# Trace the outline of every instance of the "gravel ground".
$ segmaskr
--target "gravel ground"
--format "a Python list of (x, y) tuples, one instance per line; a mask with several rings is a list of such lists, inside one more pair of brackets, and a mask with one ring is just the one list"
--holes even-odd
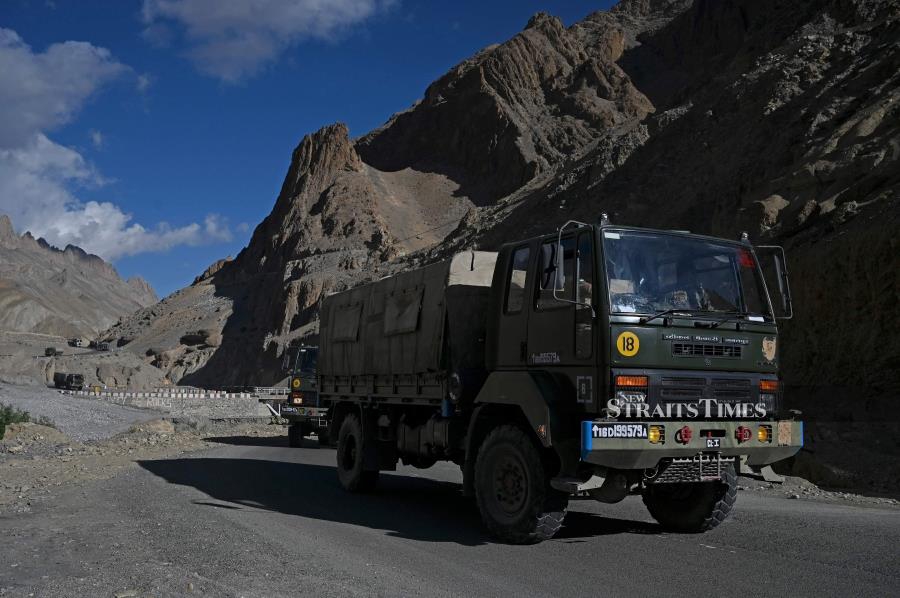
[(46, 417), (62, 432), (77, 442), (105, 439), (126, 430), (135, 423), (160, 417), (158, 412), (124, 407), (97, 400), (85, 399), (62, 395), (51, 389), (44, 389), (37, 387), (14, 386), (0, 383), (0, 402), (28, 412), (33, 418)]

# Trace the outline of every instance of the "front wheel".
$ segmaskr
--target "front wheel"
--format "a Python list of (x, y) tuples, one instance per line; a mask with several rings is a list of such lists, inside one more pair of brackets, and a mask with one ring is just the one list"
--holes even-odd
[(541, 455), (536, 445), (520, 428), (513, 426), (500, 426), (490, 433), (480, 447), (475, 466), (475, 488), (476, 500), (484, 523), (495, 536), (504, 541), (515, 544), (526, 544), (539, 542), (553, 537), (562, 526), (568, 503), (568, 496), (551, 488)]
[(354, 414), (349, 414), (344, 419), (339, 430), (337, 450), (337, 470), (340, 483), (347, 490), (351, 492), (363, 492), (373, 489), (376, 485), (379, 473), (378, 471), (365, 471), (363, 468), (364, 448), (361, 422), (358, 416)]
[(667, 530), (684, 533), (701, 533), (715, 528), (727, 518), (736, 502), (737, 492), (737, 483), (736, 472), (732, 464), (722, 470), (721, 481), (713, 482), (651, 484), (643, 490), (643, 501), (652, 517)]

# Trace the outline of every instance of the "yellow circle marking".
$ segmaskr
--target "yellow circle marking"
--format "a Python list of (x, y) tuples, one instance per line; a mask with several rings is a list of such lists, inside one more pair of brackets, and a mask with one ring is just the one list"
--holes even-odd
[(294, 379), (292, 382), (292, 386), (295, 388), (299, 388), (301, 383), (300, 379)]
[(632, 357), (639, 352), (639, 345), (640, 345), (638, 336), (632, 332), (627, 331), (622, 333), (617, 337), (616, 344), (618, 352), (625, 357)]

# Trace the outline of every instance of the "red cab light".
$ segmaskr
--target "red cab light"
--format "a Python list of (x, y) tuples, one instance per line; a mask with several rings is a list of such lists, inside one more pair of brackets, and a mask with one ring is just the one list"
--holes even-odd
[(684, 426), (676, 432), (675, 437), (676, 441), (682, 444), (687, 444), (691, 441), (692, 437), (692, 431), (690, 427)]
[(736, 439), (739, 443), (748, 442), (751, 438), (751, 432), (750, 428), (744, 426), (740, 426), (735, 430), (735, 435)]

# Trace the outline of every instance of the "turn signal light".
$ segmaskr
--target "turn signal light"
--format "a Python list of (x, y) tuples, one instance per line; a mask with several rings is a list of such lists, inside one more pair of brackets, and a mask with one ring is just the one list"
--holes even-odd
[(743, 426), (739, 426), (735, 431), (735, 436), (736, 440), (740, 443), (746, 442), (750, 440), (752, 434), (750, 428)]
[(616, 387), (648, 387), (648, 376), (624, 375), (618, 375), (616, 378)]
[(759, 442), (767, 443), (772, 441), (771, 427), (767, 426), (759, 426), (757, 433), (757, 438)]
[(649, 426), (648, 433), (648, 439), (650, 443), (655, 444), (662, 442), (664, 443), (665, 436), (664, 427), (662, 426), (654, 426)]
[(778, 380), (764, 379), (759, 381), (759, 390), (762, 392), (777, 392), (779, 385)]

